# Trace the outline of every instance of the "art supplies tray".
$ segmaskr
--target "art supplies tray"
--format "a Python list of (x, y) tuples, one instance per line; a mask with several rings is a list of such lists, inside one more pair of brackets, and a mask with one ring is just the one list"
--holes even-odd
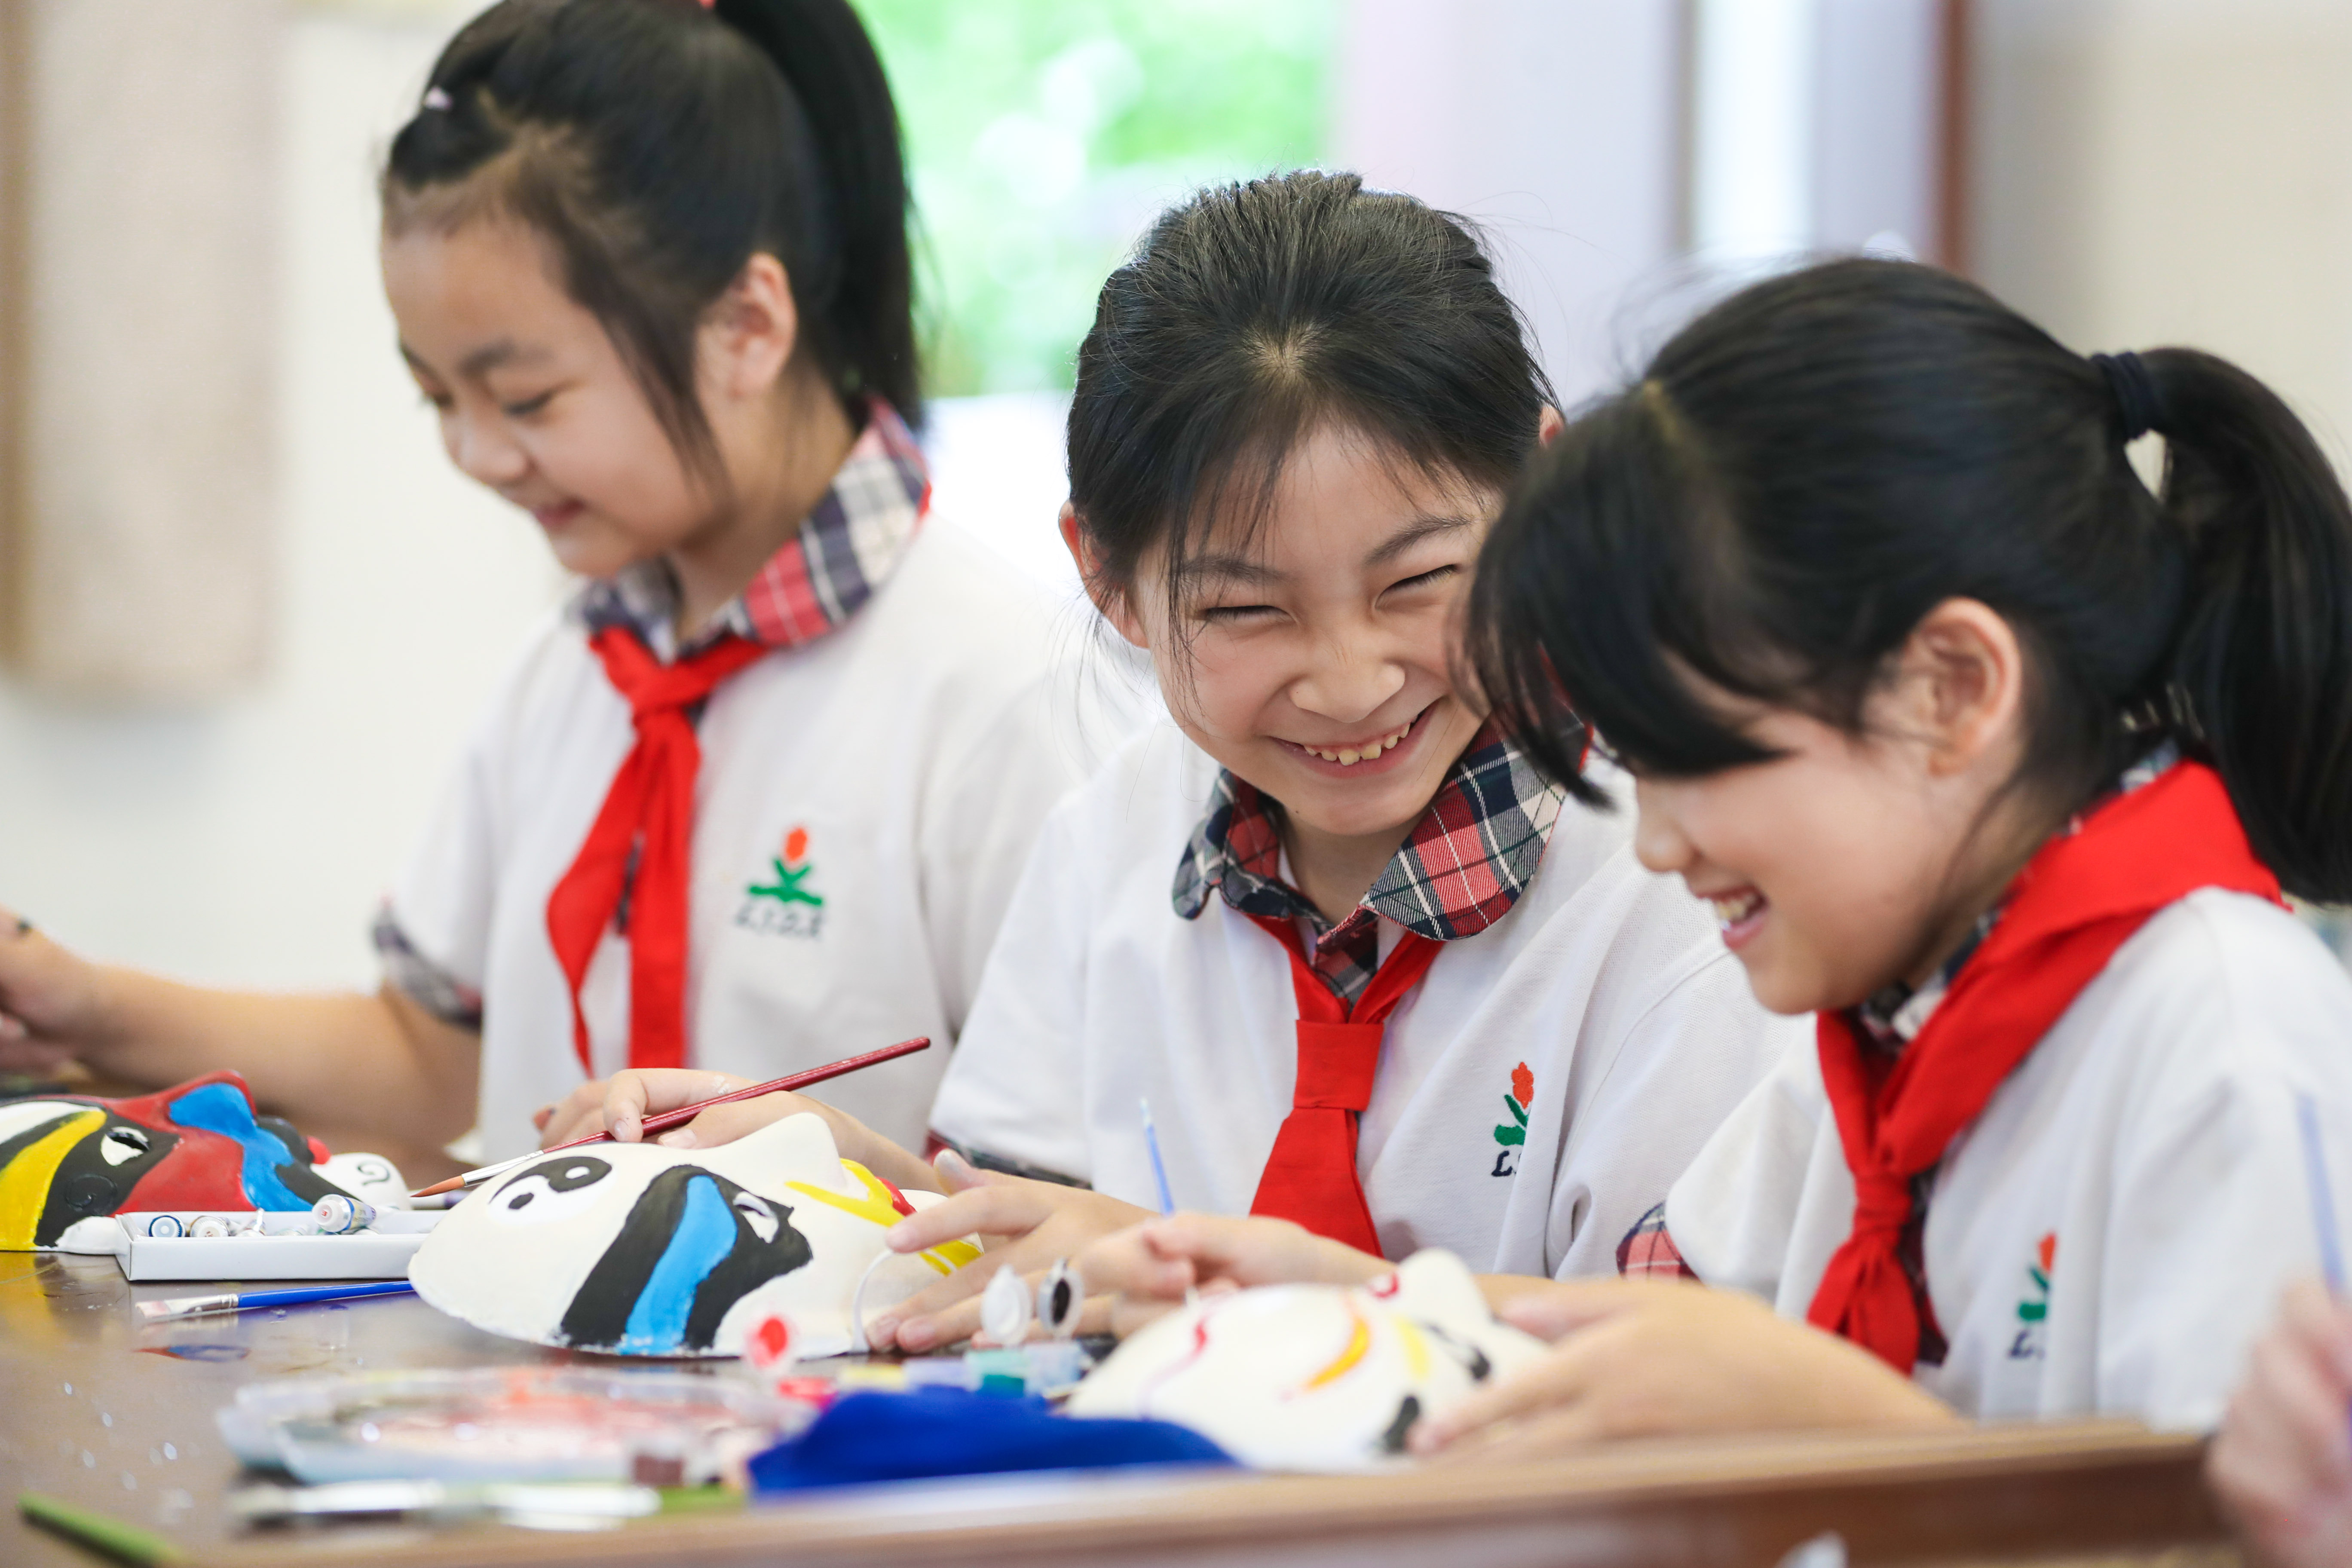
[[(131, 1282), (405, 1279), (411, 1257), (441, 1218), (441, 1211), (379, 1210), (370, 1228), (344, 1235), (318, 1234), (314, 1216), (307, 1211), (252, 1213), (226, 1216), (242, 1225), (258, 1221), (258, 1231), (220, 1237), (150, 1235), (156, 1213), (127, 1212), (110, 1219), (78, 1222), (59, 1241), (59, 1250), (90, 1254), (112, 1253)], [(205, 1215), (193, 1211), (173, 1215), (184, 1233)]]
[(667, 1485), (708, 1480), (730, 1453), (740, 1458), (801, 1429), (815, 1417), (815, 1405), (780, 1397), (740, 1377), (648, 1370), (541, 1366), (374, 1373), (346, 1377), (283, 1380), (248, 1385), (215, 1416), (224, 1439), (246, 1464), (284, 1468), (307, 1484), (390, 1479), (458, 1480), (625, 1480), (648, 1474)]

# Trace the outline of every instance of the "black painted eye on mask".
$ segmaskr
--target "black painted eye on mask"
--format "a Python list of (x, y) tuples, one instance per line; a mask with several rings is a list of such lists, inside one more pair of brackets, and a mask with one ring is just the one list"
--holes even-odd
[(594, 1189), (612, 1173), (609, 1162), (583, 1154), (570, 1154), (544, 1161), (511, 1177), (493, 1193), (488, 1204), (488, 1216), (497, 1223), (520, 1226), (545, 1225), (569, 1217), (589, 1208), (600, 1195)]

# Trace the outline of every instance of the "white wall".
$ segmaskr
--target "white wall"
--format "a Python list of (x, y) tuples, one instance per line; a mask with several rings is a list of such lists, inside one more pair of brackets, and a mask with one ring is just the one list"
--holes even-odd
[(1979, 0), (1973, 250), (1979, 278), (2082, 351), (2195, 344), (2232, 358), (2273, 384), (2319, 426), (2341, 461), (2352, 419), (2352, 6), (2336, 0)]
[(1335, 88), (1334, 164), (1482, 221), (1496, 241), (1507, 286), (1529, 316), (1561, 396), (1571, 405), (1612, 384), (1651, 346), (1646, 305), (1675, 249), (1682, 217), (1682, 7), (1656, 0), (1350, 0)]
[(214, 706), (143, 711), (66, 706), (0, 683), (0, 897), (61, 938), (92, 952), (212, 982), (278, 985), (373, 984), (367, 922), (486, 689), (531, 620), (558, 596), (560, 579), (527, 521), (457, 476), (441, 456), (431, 421), (393, 353), (394, 330), (374, 276), (373, 161), (414, 100), (446, 24), (370, 21), (305, 13), (292, 23), (284, 74), (279, 333), (279, 606), (267, 680), (249, 694)]

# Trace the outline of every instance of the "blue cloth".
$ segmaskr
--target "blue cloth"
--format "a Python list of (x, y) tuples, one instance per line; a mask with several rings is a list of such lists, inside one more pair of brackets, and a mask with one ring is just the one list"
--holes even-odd
[(989, 1395), (951, 1389), (928, 1389), (910, 1393), (856, 1392), (835, 1402), (799, 1437), (771, 1447), (751, 1459), (750, 1472), (756, 1491), (763, 1494), (876, 1481), (1059, 1469), (1100, 1468), (1149, 1465), (1232, 1466), (1236, 1462), (1213, 1442), (1186, 1427), (1155, 1420), (1066, 1417), (1054, 1414), (1042, 1398)]

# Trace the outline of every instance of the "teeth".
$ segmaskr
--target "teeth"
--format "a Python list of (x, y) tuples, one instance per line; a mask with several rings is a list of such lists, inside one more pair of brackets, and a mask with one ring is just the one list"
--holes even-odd
[(1762, 907), (1764, 900), (1761, 894), (1751, 889), (1732, 896), (1711, 899), (1720, 924), (1727, 929), (1748, 918)]
[(1327, 749), (1311, 746), (1302, 746), (1311, 754), (1320, 759), (1345, 766), (1377, 756), (1396, 746), (1410, 733), (1412, 726), (1409, 722), (1396, 731), (1379, 738), (1362, 748)]

